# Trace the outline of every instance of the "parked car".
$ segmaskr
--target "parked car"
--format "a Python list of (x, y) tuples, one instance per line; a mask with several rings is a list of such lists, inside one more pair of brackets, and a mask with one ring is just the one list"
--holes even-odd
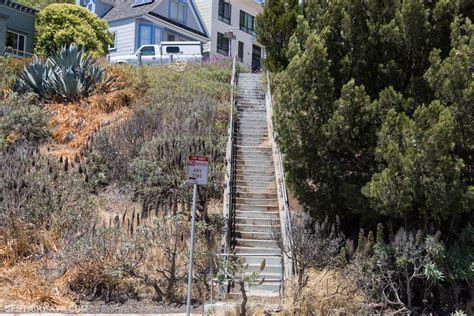
[(158, 45), (144, 45), (139, 48), (136, 53), (132, 55), (114, 56), (110, 58), (110, 62), (116, 64), (131, 64), (135, 65), (146, 64), (169, 64), (178, 61), (183, 61), (197, 63), (201, 63), (203, 58), (201, 44), (200, 42), (188, 41), (190, 42), (162, 42)]

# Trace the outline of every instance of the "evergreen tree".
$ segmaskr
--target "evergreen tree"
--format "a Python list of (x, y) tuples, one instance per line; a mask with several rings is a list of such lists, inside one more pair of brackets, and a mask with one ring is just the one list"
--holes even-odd
[[(302, 201), (309, 201), (304, 195), (311, 194), (313, 185), (325, 163), (319, 159), (319, 151), (325, 144), (322, 126), (332, 113), (333, 93), (333, 81), (329, 73), (330, 64), (324, 42), (315, 32), (308, 37), (303, 50), (299, 49), (296, 39), (292, 38), (291, 49), (296, 53), (286, 71), (282, 73), (278, 80), (281, 84), (276, 95), (275, 117), (277, 126), (280, 132), (280, 141), (283, 150), (286, 154), (285, 165), (286, 170), (289, 174), (290, 185)], [(320, 185), (318, 190), (323, 190), (327, 188), (325, 183)]]
[(265, 2), (263, 12), (257, 16), (256, 21), (257, 40), (265, 46), (267, 54), (264, 65), (273, 71), (279, 71), (284, 69), (288, 66), (289, 62), (286, 51), (289, 43), (289, 40), (293, 33), (296, 26), (296, 20), (298, 9), (298, 0), (270, 0)]
[(381, 171), (374, 174), (371, 180), (364, 189), (364, 193), (370, 198), (375, 209), (383, 215), (401, 219), (405, 222), (423, 223), (426, 228), (429, 221), (438, 222), (463, 211), (462, 202), (465, 195), (460, 179), (460, 172), (463, 164), (462, 160), (454, 158), (451, 153), (454, 147), (454, 134), (456, 123), (451, 109), (441, 105), (438, 101), (434, 101), (428, 106), (420, 106), (416, 109), (412, 119), (404, 113), (397, 113), (394, 109), (390, 110), (379, 132), (376, 154), (383, 167)]

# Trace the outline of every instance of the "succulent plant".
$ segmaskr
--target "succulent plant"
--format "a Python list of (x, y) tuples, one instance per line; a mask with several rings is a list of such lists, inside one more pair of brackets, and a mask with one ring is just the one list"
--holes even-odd
[(92, 56), (76, 45), (64, 46), (58, 54), (54, 54), (48, 58), (45, 62), (37, 59), (25, 68), (18, 81), (18, 87), (20, 92), (31, 90), (42, 98), (47, 99), (56, 95), (72, 101), (76, 101), (83, 96), (89, 96), (93, 91), (96, 85), (105, 80), (105, 71), (100, 68)]

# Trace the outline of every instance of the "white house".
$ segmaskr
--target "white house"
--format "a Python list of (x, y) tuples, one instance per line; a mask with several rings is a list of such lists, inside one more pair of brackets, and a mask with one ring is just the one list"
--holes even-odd
[(239, 60), (248, 67), (254, 69), (259, 69), (261, 66), (261, 61), (263, 54), (263, 46), (256, 41), (255, 30), (255, 18), (263, 9), (261, 0), (195, 0), (197, 6), (208, 31), (210, 41), (208, 45), (208, 51), (211, 56), (222, 55), (232, 57), (237, 51)]
[(108, 22), (110, 30), (114, 33), (115, 39), (114, 44), (110, 49), (110, 56), (133, 54), (140, 46), (148, 44), (158, 44), (162, 41), (199, 41), (204, 44), (208, 42), (209, 38), (206, 27), (196, 6), (193, 0), (76, 0), (76, 4), (83, 6)]

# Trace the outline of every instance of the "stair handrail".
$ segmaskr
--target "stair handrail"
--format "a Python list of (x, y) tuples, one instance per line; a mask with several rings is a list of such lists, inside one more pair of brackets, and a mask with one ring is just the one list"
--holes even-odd
[(282, 156), (278, 142), (278, 132), (274, 129), (273, 108), (273, 99), (271, 91), (270, 74), (268, 70), (266, 71), (267, 87), (265, 97), (267, 112), (269, 118), (267, 122), (270, 134), (273, 136), (273, 143), (272, 141), (277, 179), (277, 188), (279, 192), (279, 200), (281, 199), (283, 218), (280, 215), (281, 223), (281, 230), (283, 247), (287, 249), (282, 249), (283, 266), (282, 273), (282, 291), (281, 295), (283, 296), (284, 290), (284, 283), (285, 279), (291, 277), (294, 273), (294, 268), (293, 259), (291, 251), (292, 247), (292, 231), (291, 218), (289, 208), (289, 204)]
[[(233, 58), (231, 78), (230, 114), (229, 120), (228, 137), (226, 152), (226, 162), (225, 183), (224, 196), (223, 215), (225, 223), (223, 231), (221, 253), (226, 254), (230, 252), (234, 245), (235, 227), (235, 214), (234, 210), (235, 206), (235, 187), (234, 183), (235, 177), (235, 152), (234, 148), (235, 144), (234, 134), (235, 128), (235, 111), (234, 111), (236, 100), (236, 89), (238, 70), (237, 57), (237, 53), (235, 53)], [(223, 256), (224, 264), (223, 266), (225, 275), (227, 276), (227, 256)]]

